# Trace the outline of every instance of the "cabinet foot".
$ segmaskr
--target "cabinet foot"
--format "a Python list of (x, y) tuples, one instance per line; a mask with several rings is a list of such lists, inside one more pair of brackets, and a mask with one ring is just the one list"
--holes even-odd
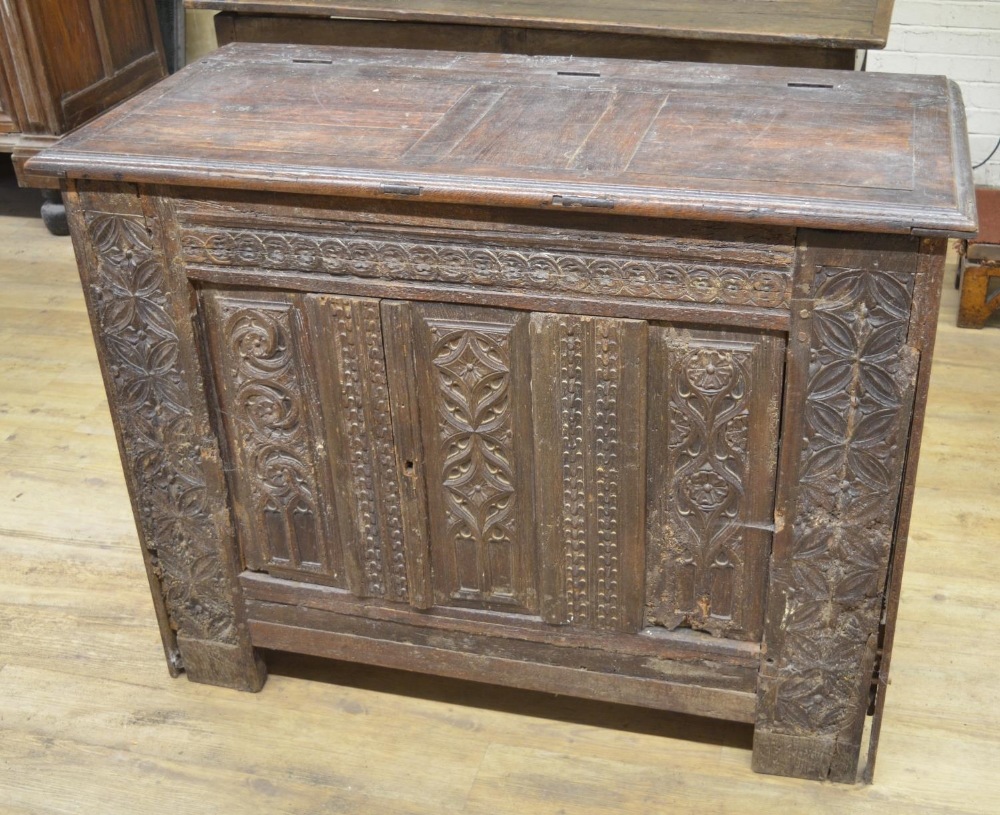
[(66, 236), (70, 235), (65, 206), (62, 200), (61, 193), (57, 190), (43, 190), (42, 195), (44, 200), (41, 206), (40, 214), (45, 226), (52, 235), (59, 236)]
[(254, 649), (248, 645), (224, 643), (213, 641), (192, 639), (178, 636), (178, 646), (182, 658), (184, 670), (191, 681), (227, 687), (232, 689), (253, 692), (261, 691), (266, 679), (266, 668), (263, 661)]
[(759, 729), (754, 732), (752, 762), (754, 772), (817, 780), (826, 780), (843, 783), (856, 783), (861, 743), (851, 743), (835, 736), (808, 735), (802, 736), (776, 733)]

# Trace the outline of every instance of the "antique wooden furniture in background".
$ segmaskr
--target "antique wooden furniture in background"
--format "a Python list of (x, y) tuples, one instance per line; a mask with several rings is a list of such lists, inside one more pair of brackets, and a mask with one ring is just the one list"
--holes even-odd
[(1000, 309), (1000, 287), (990, 285), (994, 281), (1000, 284), (1000, 188), (976, 188), (976, 197), (980, 219), (980, 231), (976, 239), (962, 242), (958, 285), (962, 291), (958, 315), (958, 326), (965, 328), (982, 328), (993, 313)]
[(645, 0), (639, 3), (616, 0), (535, 0), (513, 4), (502, 0), (412, 0), (404, 4), (373, 0), (186, 0), (188, 8), (220, 10), (215, 20), (219, 45), (235, 41), (365, 46), (711, 62), (854, 69), (861, 50), (885, 47), (894, 0), (769, 0), (763, 3), (740, 0)]
[(11, 152), (20, 185), (53, 190), (47, 206), (43, 206), (43, 216), (49, 229), (66, 235), (65, 214), (57, 196), (58, 181), (25, 171), (24, 164), (30, 156), (55, 142), (58, 137), (166, 75), (163, 48), (152, 0), (11, 0), (0, 4), (0, 152)]
[(755, 723), (754, 766), (762, 772), (854, 781), (867, 709), (875, 711), (871, 757), (877, 743), (924, 409), (947, 235), (971, 234), (976, 227), (962, 103), (945, 79), (752, 67), (239, 44), (221, 49), (34, 158), (29, 168), (63, 176), (82, 275), (171, 671), (202, 681), (257, 691), (266, 676), (257, 648), (282, 649)]

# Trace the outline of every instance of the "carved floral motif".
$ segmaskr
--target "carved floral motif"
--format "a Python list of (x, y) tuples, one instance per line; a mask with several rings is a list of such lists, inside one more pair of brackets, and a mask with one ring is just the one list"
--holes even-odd
[(328, 236), (218, 227), (187, 230), (183, 238), (183, 252), (186, 262), (227, 267), (246, 267), (371, 278), (444, 282), (545, 291), (560, 291), (600, 295), (777, 308), (787, 307), (791, 296), (791, 276), (787, 270), (740, 268), (717, 264), (647, 258), (470, 246), (454, 244), (393, 241), (355, 236)]
[(438, 424), (443, 455), (442, 475), (449, 538), (453, 543), (459, 568), (460, 597), (514, 603), (512, 571), (516, 541), (514, 512), (516, 499), (513, 476), (510, 353), (510, 326), (428, 320), (432, 339), (431, 358), (437, 381)]
[(744, 595), (745, 552), (741, 525), (746, 519), (747, 440), (749, 416), (752, 349), (705, 341), (697, 344), (680, 345), (671, 354), (669, 377), (670, 440), (667, 453), (672, 480), (667, 539), (668, 562), (660, 600), (651, 621), (671, 628), (684, 625), (721, 635), (740, 630), (744, 627), (739, 601)]
[(771, 729), (788, 733), (834, 734), (849, 726), (857, 715), (857, 705), (844, 703), (864, 692), (870, 677), (861, 676), (868, 639), (878, 632), (882, 597), (902, 470), (912, 386), (916, 368), (914, 354), (906, 347), (912, 280), (908, 275), (857, 269), (820, 269), (816, 277), (813, 346), (806, 391), (806, 432), (799, 468), (799, 491), (792, 531), (792, 554), (771, 579), (785, 588), (783, 641), (774, 670), (775, 718)]
[(160, 581), (171, 624), (179, 633), (191, 638), (236, 642), (231, 590), (221, 558), (227, 511), (223, 499), (209, 492), (201, 458), (217, 455), (212, 439), (201, 437), (193, 419), (192, 396), (180, 370), (178, 331), (170, 311), (164, 274), (142, 217), (86, 211), (85, 222), (96, 251), (96, 266), (88, 289), (109, 379), (109, 393), (119, 425), (145, 545), (150, 552), (153, 569)]

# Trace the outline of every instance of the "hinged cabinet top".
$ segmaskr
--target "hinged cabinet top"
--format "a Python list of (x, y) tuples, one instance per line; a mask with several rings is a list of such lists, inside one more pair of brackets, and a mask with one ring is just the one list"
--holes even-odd
[(791, 44), (813, 44), (845, 48), (883, 48), (887, 39), (893, 0), (769, 0), (765, 2), (747, 2), (739, 0), (523, 0), (514, 4), (506, 0), (410, 0), (404, 5), (383, 0), (186, 0), (187, 7), (245, 13), (350, 18), (523, 27), (639, 34), (676, 38)]
[(975, 210), (963, 110), (957, 89), (944, 78), (741, 66), (247, 44), (233, 44), (200, 61), (71, 136), (33, 161), (32, 169), (74, 178), (332, 194), (499, 206), (590, 210), (605, 217), (616, 214), (778, 224), (877, 232), (936, 231), (958, 235), (975, 231)]

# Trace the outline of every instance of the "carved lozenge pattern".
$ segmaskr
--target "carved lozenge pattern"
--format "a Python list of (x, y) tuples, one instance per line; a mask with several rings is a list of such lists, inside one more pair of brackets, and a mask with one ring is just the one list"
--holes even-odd
[(436, 376), (439, 441), (443, 452), (441, 478), (447, 521), (447, 533), (458, 564), (458, 595), (463, 598), (516, 603), (513, 581), (517, 539), (515, 505), (510, 354), (510, 325), (475, 324), (428, 320), (432, 340), (431, 359)]
[(784, 588), (783, 644), (773, 671), (774, 731), (789, 733), (835, 734), (849, 728), (857, 715), (856, 705), (844, 703), (864, 692), (870, 676), (862, 676), (865, 648), (878, 630), (882, 597), (904, 456), (912, 387), (916, 367), (915, 354), (906, 345), (913, 277), (869, 270), (820, 268), (814, 285), (813, 342), (806, 391), (806, 433), (799, 466), (799, 490), (792, 531), (792, 554), (771, 579)]
[(146, 547), (150, 553), (153, 570), (159, 580), (172, 627), (187, 638), (236, 643), (233, 600), (221, 554), (228, 513), (223, 500), (209, 490), (201, 458), (217, 455), (214, 440), (200, 436), (193, 417), (193, 397), (181, 371), (178, 330), (170, 310), (164, 272), (142, 217), (87, 211), (84, 215), (89, 237), (96, 251), (96, 266), (88, 285), (109, 381), (109, 394), (120, 429), (128, 473)]
[(715, 263), (493, 247), (380, 239), (357, 236), (318, 236), (309, 234), (218, 227), (186, 231), (183, 238), (183, 251), (186, 262), (227, 267), (245, 267), (395, 280), (434, 281), (549, 292), (554, 291), (599, 295), (776, 308), (787, 308), (791, 294), (791, 276), (787, 270), (740, 267)]

